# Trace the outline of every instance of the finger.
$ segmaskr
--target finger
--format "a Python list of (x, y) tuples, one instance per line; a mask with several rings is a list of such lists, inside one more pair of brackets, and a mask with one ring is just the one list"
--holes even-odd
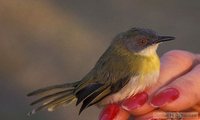
[[(150, 88), (151, 89), (146, 90), (146, 94), (147, 94), (150, 96), (153, 92), (161, 87), (167, 83), (171, 81), (175, 78), (183, 74), (191, 68), (193, 64), (194, 59), (195, 59), (193, 54), (185, 51), (175, 50), (168, 52), (161, 57), (161, 65), (160, 76), (157, 83)], [(144, 114), (148, 112), (153, 110), (154, 108), (148, 104), (147, 100), (148, 96), (145, 95), (145, 92), (144, 94), (140, 94), (140, 96), (134, 97), (134, 96), (129, 98), (122, 103), (122, 108), (123, 108), (128, 111), (134, 115), (139, 115)], [(144, 100), (139, 100), (139, 99), (143, 99)], [(133, 107), (136, 106), (138, 107)], [(144, 97), (145, 96), (147, 97)], [(145, 100), (147, 101), (144, 101)], [(141, 102), (142, 101), (144, 102)], [(136, 105), (133, 105), (134, 104)]]
[(99, 120), (127, 120), (129, 117), (129, 113), (126, 111), (120, 108), (121, 107), (117, 104), (109, 104), (111, 105), (107, 105), (102, 111), (99, 117)]
[(160, 110), (155, 110), (144, 115), (136, 117), (134, 120), (169, 120), (167, 119), (172, 120), (170, 119), (177, 120), (199, 120), (198, 116), (198, 112), (194, 111), (184, 112), (166, 112), (162, 110), (158, 109)]
[(135, 118), (134, 120), (153, 120), (156, 119), (154, 120), (158, 119), (162, 119), (160, 118), (164, 119), (165, 118), (166, 119), (165, 115), (164, 117), (165, 112), (161, 110), (155, 110), (153, 111), (148, 113), (144, 115), (136, 117)]
[(159, 90), (152, 99), (151, 101), (151, 105), (155, 107), (159, 107), (164, 110), (171, 111), (179, 111), (187, 109), (193, 106), (199, 102), (200, 100), (199, 85), (200, 87), (199, 73), (200, 75), (200, 65), (197, 65), (196, 67), (186, 74), (177, 79), (161, 89), (162, 90)]
[(193, 66), (193, 64), (196, 58), (195, 55), (189, 52), (181, 50), (173, 50), (164, 54), (161, 58), (161, 64), (160, 75), (158, 80), (156, 84), (151, 87), (148, 91), (149, 94), (151, 94), (161, 87), (162, 86), (168, 83), (178, 77), (184, 74), (190, 70)]

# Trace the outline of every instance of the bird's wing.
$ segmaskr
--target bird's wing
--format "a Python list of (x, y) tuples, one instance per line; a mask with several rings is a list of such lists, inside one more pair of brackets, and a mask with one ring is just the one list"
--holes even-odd
[(113, 48), (109, 48), (103, 55), (99, 60), (93, 69), (87, 74), (76, 88), (76, 89), (75, 93), (78, 100), (77, 101), (77, 105), (82, 102), (83, 102), (82, 106), (80, 110), (80, 113), (86, 108), (100, 101), (104, 98), (109, 95), (117, 92), (127, 84), (133, 74), (129, 72), (130, 65), (129, 67), (129, 61), (125, 61), (128, 60), (123, 56), (113, 53), (110, 52), (115, 51), (111, 49)]
[(84, 102), (83, 103), (79, 112), (79, 114), (85, 109), (90, 106), (94, 104), (102, 99), (106, 96), (110, 94), (110, 86), (108, 85), (104, 85), (96, 83), (97, 84), (90, 85), (84, 88), (77, 93), (76, 96), (78, 100), (77, 101), (77, 106), (80, 102)]
[(92, 105), (93, 105), (100, 101), (104, 98), (109, 95), (117, 92), (127, 84), (130, 79), (128, 76), (124, 78), (122, 78), (115, 83), (109, 83), (111, 84), (106, 83), (104, 84), (98, 83), (94, 83), (90, 84), (76, 93), (77, 101), (77, 105), (82, 102), (84, 103), (82, 105), (79, 113), (80, 113), (85, 109), (91, 106)]

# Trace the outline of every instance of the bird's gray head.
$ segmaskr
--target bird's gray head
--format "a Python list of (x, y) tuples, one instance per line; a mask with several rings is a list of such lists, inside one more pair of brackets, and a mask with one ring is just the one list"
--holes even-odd
[(175, 38), (176, 37), (168, 36), (161, 36), (159, 35), (154, 31), (150, 29), (138, 28), (133, 28), (123, 33), (121, 33), (115, 38), (113, 42), (118, 41), (120, 41), (120, 43), (124, 44), (126, 48), (130, 51), (143, 54), (149, 54), (149, 52), (155, 52), (159, 43), (167, 41), (174, 40)]

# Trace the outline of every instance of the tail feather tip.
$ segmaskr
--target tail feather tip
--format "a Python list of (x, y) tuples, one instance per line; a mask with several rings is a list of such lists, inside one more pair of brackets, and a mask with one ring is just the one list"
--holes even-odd
[(32, 112), (27, 113), (27, 116), (31, 116), (31, 115), (35, 114), (36, 111), (34, 110), (30, 111)]

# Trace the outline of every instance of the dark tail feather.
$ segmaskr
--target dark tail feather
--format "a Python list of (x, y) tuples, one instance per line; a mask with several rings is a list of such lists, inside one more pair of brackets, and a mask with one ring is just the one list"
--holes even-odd
[[(56, 85), (40, 89), (35, 91), (28, 94), (28, 96), (39, 95), (43, 95), (43, 96), (30, 104), (30, 105), (34, 105), (39, 103), (43, 103), (40, 106), (35, 109), (34, 109), (27, 115), (31, 115), (37, 112), (38, 111), (42, 110), (46, 108), (50, 111), (54, 110), (53, 109), (65, 104), (68, 104), (73, 101), (76, 100), (76, 96), (74, 94), (74, 88), (77, 83), (77, 82), (75, 83), (69, 83), (60, 85)], [(54, 91), (55, 89), (56, 91), (56, 92)], [(53, 94), (52, 92), (53, 90)], [(43, 94), (44, 93), (46, 94)]]
[(29, 116), (36, 113), (37, 112), (46, 108), (49, 110), (47, 111), (53, 111), (54, 109), (55, 108), (61, 105), (68, 104), (72, 101), (76, 99), (76, 97), (70, 93), (66, 93), (68, 94), (64, 94), (64, 95), (54, 99), (50, 100), (45, 103), (44, 103), (40, 106), (34, 109), (30, 112), (28, 114)]
[(41, 102), (45, 101), (49, 99), (51, 99), (60, 95), (68, 93), (72, 93), (70, 92), (74, 89), (68, 89), (70, 90), (65, 90), (51, 94), (38, 99), (31, 103), (30, 105), (34, 105)]
[(43, 93), (48, 92), (52, 90), (64, 89), (62, 88), (66, 89), (67, 88), (73, 88), (78, 82), (75, 83), (68, 83), (57, 85), (47, 87), (39, 89), (28, 94), (26, 95), (29, 96), (38, 95)]

